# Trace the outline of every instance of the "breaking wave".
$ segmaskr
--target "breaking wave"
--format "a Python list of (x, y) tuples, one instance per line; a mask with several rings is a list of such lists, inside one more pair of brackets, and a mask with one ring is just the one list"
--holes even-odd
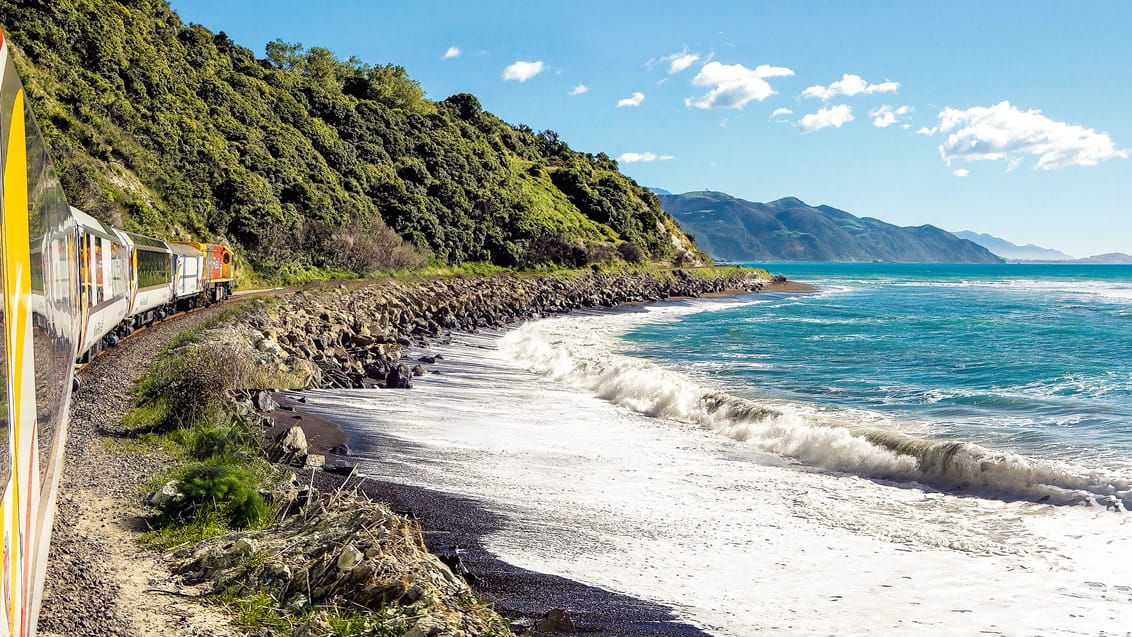
[(752, 400), (702, 385), (691, 377), (645, 360), (614, 353), (611, 337), (594, 327), (593, 318), (568, 318), (531, 322), (502, 337), (499, 351), (527, 369), (644, 415), (700, 426), (762, 451), (783, 456), (816, 468), (882, 480), (1007, 499), (1024, 499), (1060, 504), (1091, 504), (1132, 509), (1132, 477), (1105, 470), (1093, 470), (1072, 463), (993, 450), (973, 443), (918, 436), (883, 427), (885, 417), (862, 410), (826, 410), (799, 403)]

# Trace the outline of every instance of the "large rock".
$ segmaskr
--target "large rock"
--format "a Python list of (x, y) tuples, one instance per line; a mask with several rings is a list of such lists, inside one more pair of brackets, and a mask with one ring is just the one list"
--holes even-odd
[(285, 432), (278, 436), (270, 449), (270, 459), (275, 462), (301, 467), (306, 464), (309, 446), (304, 430), (299, 426), (293, 426)]
[(155, 507), (161, 509), (174, 502), (181, 500), (184, 496), (180, 488), (181, 482), (177, 480), (171, 480), (163, 485), (161, 489), (154, 493), (149, 498), (149, 503)]

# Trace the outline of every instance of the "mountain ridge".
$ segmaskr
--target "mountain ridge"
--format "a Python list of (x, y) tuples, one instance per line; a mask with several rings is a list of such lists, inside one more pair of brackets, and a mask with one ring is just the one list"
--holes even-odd
[(871, 217), (860, 217), (828, 205), (811, 206), (797, 197), (784, 197), (767, 203), (751, 202), (723, 193), (708, 191), (697, 191), (678, 195), (659, 197), (662, 207), (680, 223), (687, 233), (695, 237), (699, 246), (712, 257), (732, 261), (918, 262), (997, 263), (1004, 261), (981, 246), (932, 225), (902, 228)]
[(1073, 260), (1073, 257), (1060, 251), (1031, 244), (1019, 245), (1002, 238), (985, 233), (964, 230), (951, 233), (958, 237), (969, 240), (986, 248), (994, 254), (1008, 260), (1039, 260), (1050, 261)]

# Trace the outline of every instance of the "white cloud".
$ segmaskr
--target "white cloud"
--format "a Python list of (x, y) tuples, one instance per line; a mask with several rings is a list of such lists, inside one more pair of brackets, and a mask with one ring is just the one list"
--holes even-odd
[(689, 98), (685, 100), (686, 106), (702, 109), (730, 108), (741, 109), (751, 101), (761, 101), (776, 93), (766, 80), (768, 78), (793, 76), (794, 72), (789, 68), (761, 65), (752, 70), (740, 64), (726, 65), (713, 61), (703, 66), (691, 83), (698, 87), (715, 87), (699, 99)]
[(641, 92), (638, 91), (633, 93), (630, 97), (622, 99), (617, 102), (617, 107), (635, 107), (640, 105), (645, 100), (645, 95)]
[(686, 52), (679, 54), (673, 54), (670, 58), (669, 74), (676, 74), (686, 69), (701, 58), (699, 55)]
[(962, 168), (954, 170), (952, 174), (956, 177), (967, 177), (970, 173), (969, 169)]
[(636, 153), (638, 152), (627, 152), (620, 155), (617, 159), (617, 161), (625, 163), (664, 161), (674, 159), (673, 155), (660, 155), (650, 152)]
[(462, 50), (455, 46), (450, 46), (447, 50), (443, 56), (444, 61), (445, 60), (461, 56)]
[(873, 118), (873, 126), (880, 128), (886, 128), (900, 122), (900, 118), (909, 114), (913, 111), (912, 107), (906, 105), (895, 108), (888, 105), (883, 105), (870, 111), (869, 116)]
[(811, 132), (825, 128), (832, 127), (838, 128), (854, 119), (851, 113), (851, 108), (847, 105), (842, 104), (820, 109), (815, 113), (805, 115), (799, 123), (805, 132)]
[(969, 161), (990, 160), (1008, 160), (1008, 170), (1017, 167), (1025, 155), (1037, 156), (1036, 168), (1047, 170), (1058, 169), (1073, 165), (1092, 166), (1102, 160), (1129, 157), (1129, 149), (1118, 149), (1107, 133), (1100, 133), (1093, 129), (1049, 119), (1039, 109), (1023, 111), (1004, 101), (990, 107), (975, 107), (964, 110), (946, 108), (939, 113), (939, 125), (931, 133), (953, 131), (939, 148), (940, 155), (948, 164), (955, 158)]
[(589, 87), (588, 87), (583, 84), (578, 84), (570, 91), (569, 96), (575, 96), (583, 94), (589, 91)]
[(900, 86), (900, 82), (887, 81), (877, 84), (870, 84), (858, 75), (844, 73), (842, 79), (834, 82), (827, 86), (818, 85), (809, 87), (803, 91), (802, 96), (820, 98), (824, 102), (840, 95), (851, 96), (861, 94), (896, 93)]
[(544, 70), (544, 63), (541, 61), (517, 61), (504, 69), (502, 77), (505, 81), (510, 80), (518, 81), (522, 83), (532, 78), (540, 73)]
[[(646, 62), (646, 66), (649, 70), (653, 70), (658, 64), (668, 64), (668, 75), (676, 74), (685, 70), (698, 61), (702, 59), (702, 56), (696, 53), (689, 52), (686, 47), (682, 51), (658, 58), (651, 58)], [(707, 57), (710, 61), (711, 56)]]
[(926, 127), (922, 127), (916, 131), (915, 130), (916, 134), (931, 136), (938, 132), (938, 127), (932, 127), (930, 128)]
[(790, 108), (781, 107), (774, 110), (770, 115), (770, 119), (775, 120), (793, 115), (793, 112)]

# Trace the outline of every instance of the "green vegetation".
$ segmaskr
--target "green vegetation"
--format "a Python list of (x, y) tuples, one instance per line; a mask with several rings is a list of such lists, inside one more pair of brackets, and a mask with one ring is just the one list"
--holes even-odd
[(146, 538), (163, 548), (222, 534), (234, 528), (257, 527), (270, 518), (268, 507), (258, 490), (269, 485), (273, 474), (262, 450), (260, 428), (246, 417), (233, 412), (230, 391), (240, 388), (286, 386), (290, 380), (256, 365), (235, 343), (226, 343), (200, 336), (250, 309), (248, 305), (228, 309), (204, 325), (181, 334), (167, 345), (135, 388), (136, 407), (123, 418), (122, 426), (135, 437), (121, 450), (125, 451), (143, 443), (174, 458), (172, 466), (151, 485), (155, 491), (170, 480), (178, 481), (180, 496), (157, 502), (158, 515), (151, 520), (152, 530)]
[(981, 247), (933, 226), (899, 227), (868, 217), (861, 218), (829, 206), (810, 206), (795, 198), (789, 197), (767, 203), (748, 202), (722, 193), (703, 191), (661, 197), (664, 206), (687, 231), (696, 235), (703, 248), (714, 257), (732, 261), (935, 262), (958, 263), (1000, 263), (1001, 259)]
[(264, 58), (197, 24), (184, 24), (163, 0), (0, 0), (0, 19), (69, 198), (77, 206), (110, 224), (171, 239), (194, 238), (230, 243), (263, 278), (292, 283), (326, 277), (478, 262), (524, 268), (550, 264), (577, 266), (617, 260), (697, 262), (704, 259), (660, 208), (657, 197), (625, 176), (607, 155), (574, 152), (556, 133), (509, 125), (483, 109), (476, 97), (464, 93), (431, 102), (403, 67), (337, 59), (330, 50), (277, 40), (266, 45)]

